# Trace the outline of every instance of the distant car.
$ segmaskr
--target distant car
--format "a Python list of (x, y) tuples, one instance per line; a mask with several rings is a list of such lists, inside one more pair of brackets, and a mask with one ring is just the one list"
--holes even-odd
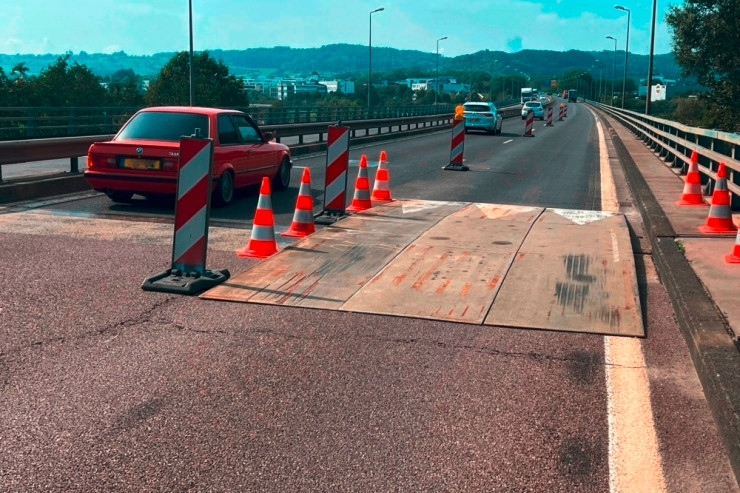
[(483, 130), (491, 134), (500, 134), (502, 130), (502, 124), (503, 118), (493, 103), (489, 102), (469, 102), (463, 104), (464, 112), (464, 120), (466, 133), (472, 130)]
[(264, 175), (271, 179), (273, 188), (280, 190), (289, 186), (292, 163), (289, 147), (275, 142), (272, 134), (263, 132), (247, 114), (235, 110), (198, 107), (147, 107), (135, 113), (110, 141), (93, 143), (88, 149), (86, 179), (95, 190), (103, 192), (114, 202), (129, 202), (134, 194), (146, 196), (175, 195), (179, 162), (179, 146), (181, 136), (189, 136), (198, 132), (201, 137), (213, 139), (212, 199), (216, 206), (228, 205), (233, 199), (235, 189), (260, 183)]
[(521, 114), (523, 119), (525, 119), (529, 110), (533, 111), (533, 117), (541, 119), (539, 120), (544, 120), (544, 107), (540, 101), (531, 101), (527, 102), (523, 105)]

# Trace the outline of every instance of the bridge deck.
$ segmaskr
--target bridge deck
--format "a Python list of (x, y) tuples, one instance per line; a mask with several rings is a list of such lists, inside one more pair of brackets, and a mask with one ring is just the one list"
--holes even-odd
[(494, 204), (398, 200), (351, 216), (321, 230), (201, 295), (205, 299), (275, 304), (436, 319), (489, 325), (639, 336), (644, 336), (633, 256), (626, 221), (621, 214)]

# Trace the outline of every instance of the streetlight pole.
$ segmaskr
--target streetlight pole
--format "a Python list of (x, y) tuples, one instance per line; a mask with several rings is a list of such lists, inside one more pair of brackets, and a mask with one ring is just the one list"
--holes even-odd
[(614, 42), (614, 55), (612, 83), (612, 88), (611, 101), (610, 105), (613, 106), (614, 90), (614, 84), (616, 65), (616, 60), (617, 42), (617, 38), (616, 38), (612, 36), (606, 36), (607, 39), (612, 39)]
[(652, 86), (653, 59), (654, 53), (655, 25), (656, 18), (657, 0), (653, 0), (651, 33), (649, 57), (649, 62), (647, 84), (645, 115), (650, 115), (650, 110)]
[(193, 107), (193, 38), (192, 15), (192, 0), (189, 0), (189, 105)]
[(628, 14), (626, 37), (625, 60), (622, 97), (622, 109), (624, 109), (626, 88), (626, 82), (628, 61), (629, 39), (630, 26), (631, 10), (627, 8), (620, 5), (615, 5), (615, 9), (626, 11)]
[(438, 38), (436, 42), (436, 72), (435, 97), (434, 104), (437, 105), (437, 94), (439, 91), (439, 41), (447, 39), (447, 36), (443, 36), (445, 37)]
[(369, 15), (369, 61), (368, 84), (368, 89), (367, 100), (368, 112), (371, 105), (371, 93), (372, 55), (372, 14), (385, 10), (381, 7), (370, 12)]

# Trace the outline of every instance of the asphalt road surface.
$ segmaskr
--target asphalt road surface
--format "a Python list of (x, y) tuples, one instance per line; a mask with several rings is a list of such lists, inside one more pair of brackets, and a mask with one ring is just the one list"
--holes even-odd
[[(597, 124), (586, 107), (571, 104), (567, 120), (546, 128), (538, 121), (534, 138), (522, 137), (524, 122), (506, 119), (502, 136), (468, 134), (464, 145), (469, 172), (442, 171), (449, 160), (449, 133), (443, 132), (351, 150), (353, 162), (364, 152), (372, 162), (383, 148), (388, 154), (392, 194), (398, 198), (484, 202), (600, 210), (612, 193), (631, 224), (646, 339), (497, 327), (302, 308), (219, 302), (140, 290), (141, 280), (168, 267), (172, 246), (155, 238), (171, 224), (172, 206), (139, 200), (129, 205), (112, 204), (104, 195), (92, 194), (0, 207), (0, 274), (3, 280), (0, 301), (0, 490), (5, 491), (605, 491), (727, 492), (739, 491), (666, 294), (657, 276), (619, 167), (612, 166), (614, 188), (604, 189)], [(245, 242), (258, 197), (252, 189), (229, 208), (213, 210), (213, 225), (219, 228), (209, 252), (208, 266), (240, 273), (259, 261), (234, 257), (234, 243)], [(290, 224), (302, 166), (310, 167), (317, 211), (321, 209), (324, 155), (296, 159), (291, 189), (272, 195), (278, 231)]]

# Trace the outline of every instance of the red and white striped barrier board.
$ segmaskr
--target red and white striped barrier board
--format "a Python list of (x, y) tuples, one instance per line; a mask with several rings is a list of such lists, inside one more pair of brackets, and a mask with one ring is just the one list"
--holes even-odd
[(534, 123), (534, 117), (533, 112), (531, 109), (527, 111), (527, 114), (525, 122), (525, 129), (524, 136), (533, 137), (534, 137), (533, 129)]
[(561, 104), (559, 107), (559, 114), (558, 121), (563, 121), (564, 113), (564, 106), (561, 102)]
[(193, 137), (182, 137), (180, 144), (174, 231), (172, 260), (171, 268), (163, 273), (147, 279), (141, 287), (146, 290), (173, 292), (185, 294), (194, 294), (225, 280), (229, 275), (228, 270), (213, 272), (206, 270), (207, 243), (211, 190), (211, 183), (213, 156), (213, 140)]
[(349, 127), (336, 125), (328, 127), (327, 158), (325, 177), (324, 208), (321, 214), (315, 218), (317, 223), (333, 222), (346, 214), (346, 191), (348, 180), (349, 146)]
[(553, 126), (553, 110), (551, 105), (547, 109), (546, 126)]
[(461, 112), (457, 112), (453, 119), (451, 145), (450, 163), (443, 169), (450, 170), (467, 171), (470, 169), (465, 165), (463, 164), (464, 158), (465, 125), (463, 116)]

